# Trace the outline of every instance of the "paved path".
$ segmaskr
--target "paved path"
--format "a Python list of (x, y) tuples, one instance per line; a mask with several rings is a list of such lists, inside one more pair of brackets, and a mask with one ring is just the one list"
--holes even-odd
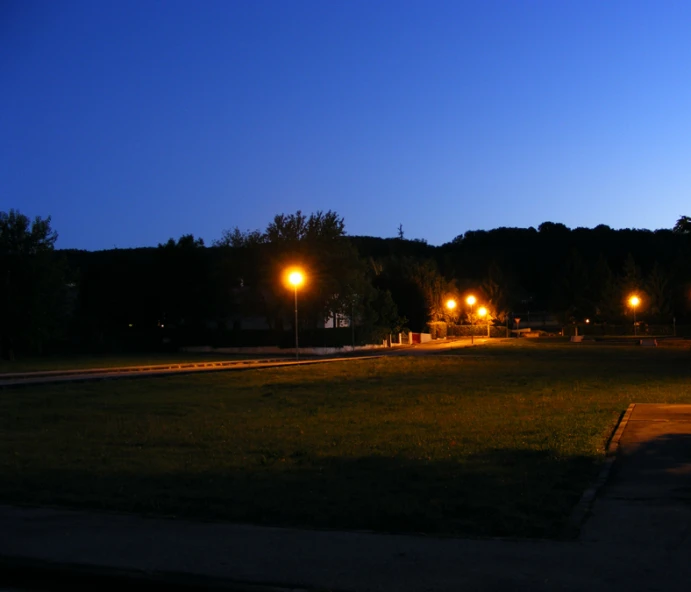
[(178, 582), (191, 576), (243, 585), (238, 589), (252, 590), (252, 585), (331, 591), (388, 591), (529, 590), (607, 591), (614, 590), (688, 590), (691, 568), (687, 553), (672, 553), (660, 548), (644, 549), (629, 545), (602, 543), (447, 539), (361, 533), (297, 530), (152, 519), (126, 515), (81, 513), (57, 510), (0, 507), (0, 558), (32, 561), (24, 565), (35, 568), (51, 564), (97, 568), (100, 573), (157, 576)]
[(593, 507), (591, 517), (582, 530), (581, 540), (604, 542), (615, 544), (634, 544), (641, 548), (663, 548), (671, 552), (681, 549), (691, 552), (691, 405), (670, 405), (636, 404), (620, 439), (618, 455), (611, 474)]
[[(12, 373), (0, 374), (0, 388), (63, 382), (77, 382), (112, 379), (151, 377), (204, 372), (236, 371), (284, 366), (301, 365), (372, 359), (388, 355), (426, 355), (438, 353), (442, 350), (457, 349), (467, 347), (471, 344), (470, 339), (448, 340), (441, 340), (418, 345), (372, 350), (373, 353), (360, 355), (347, 355), (325, 358), (310, 358), (305, 360), (281, 359), (194, 362), (139, 366), (129, 366), (117, 368), (98, 368)], [(491, 341), (476, 339), (476, 343)]]
[(35, 568), (61, 564), (82, 569), (99, 569), (98, 574), (137, 574), (180, 582), (217, 581), (236, 590), (298, 589), (344, 591), (569, 590), (607, 591), (688, 590), (691, 580), (689, 529), (691, 525), (691, 405), (636, 405), (623, 431), (614, 468), (577, 540), (563, 541), (479, 540), (285, 529), (147, 518), (139, 516), (0, 506), (0, 578), (3, 562), (22, 562)]
[(115, 368), (69, 370), (5, 374), (0, 374), (0, 388), (52, 383), (61, 382), (78, 382), (111, 379), (165, 376), (176, 374), (186, 374), (204, 372), (237, 371), (252, 369), (298, 365), (306, 365), (348, 360), (374, 359), (381, 356), (381, 354), (373, 355), (312, 359), (299, 361), (291, 360), (255, 360), (202, 362), (141, 366), (131, 366)]

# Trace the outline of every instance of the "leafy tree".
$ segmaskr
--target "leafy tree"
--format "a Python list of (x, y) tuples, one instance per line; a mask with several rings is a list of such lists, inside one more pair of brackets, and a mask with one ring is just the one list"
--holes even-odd
[(560, 268), (561, 272), (556, 276), (553, 288), (552, 309), (560, 312), (562, 316), (562, 321), (567, 323), (573, 320), (579, 320), (591, 314), (589, 295), (589, 276), (587, 268), (579, 252), (575, 249), (571, 249), (567, 259)]
[(620, 280), (621, 292), (621, 296), (624, 301), (627, 300), (630, 294), (639, 293), (644, 290), (644, 285), (643, 274), (639, 266), (630, 252), (625, 259)]
[(544, 222), (538, 226), (538, 232), (542, 234), (561, 235), (565, 235), (569, 233), (570, 229), (562, 223)]
[(601, 254), (592, 273), (592, 296), (595, 306), (595, 312), (599, 320), (606, 322), (613, 322), (619, 319), (622, 311), (621, 292), (618, 282), (610, 267), (606, 258)]
[(302, 267), (307, 275), (307, 282), (300, 289), (300, 324), (314, 328), (319, 326), (328, 318), (338, 313), (348, 316), (352, 313), (353, 303), (366, 301), (365, 295), (370, 284), (365, 261), (360, 258), (354, 245), (346, 239), (344, 219), (332, 211), (319, 211), (308, 216), (299, 211), (294, 214), (281, 214), (276, 216), (263, 233), (264, 241), (259, 247), (260, 271), (257, 284), (254, 289), (261, 294), (269, 326), (282, 328), (283, 319), (292, 318), (289, 312), (292, 306), (286, 287), (281, 280), (286, 270), (291, 267)]
[(13, 208), (8, 212), (0, 212), (0, 312), (0, 354), (13, 361), (18, 350), (41, 353), (44, 343), (57, 335), (67, 313), (65, 269), (62, 263), (56, 259), (53, 252), (57, 234), (51, 227), (51, 218), (36, 217), (33, 221)]
[(423, 330), (427, 323), (432, 322), (445, 318), (444, 298), (450, 290), (449, 284), (439, 270), (435, 260), (417, 257), (405, 257), (390, 256), (379, 261), (382, 271), (375, 279), (374, 283), (379, 289), (390, 291), (402, 315), (410, 320), (410, 327), (418, 331)]
[(505, 275), (497, 262), (493, 260), (488, 269), (487, 275), (480, 286), (484, 296), (484, 300), (487, 304), (492, 316), (504, 321), (509, 311), (509, 304), (507, 291), (511, 289), (510, 281)]
[(677, 221), (673, 229), (673, 232), (681, 234), (691, 234), (691, 217), (687, 216), (681, 216)]
[(653, 267), (645, 282), (647, 295), (649, 300), (648, 310), (653, 319), (660, 321), (668, 321), (672, 316), (672, 311), (668, 276), (662, 269), (660, 265), (656, 262)]
[(224, 230), (221, 238), (212, 242), (213, 246), (218, 247), (230, 247), (235, 248), (252, 247), (266, 242), (266, 237), (261, 231), (257, 230), (252, 231), (248, 230), (243, 232), (237, 226), (231, 230)]
[(9, 212), (0, 212), (0, 252), (3, 256), (28, 255), (44, 254), (53, 251), (58, 235), (51, 227), (51, 217), (44, 219), (37, 217), (32, 221), (26, 216), (11, 208)]
[(204, 247), (204, 242), (202, 238), (196, 238), (191, 234), (187, 234), (181, 236), (176, 242), (175, 239), (171, 238), (164, 244), (159, 243), (158, 247), (171, 250), (176, 249), (192, 249)]
[(281, 214), (275, 216), (273, 222), (268, 225), (264, 234), (267, 242), (275, 244), (290, 242), (306, 241), (310, 242), (319, 241), (329, 241), (345, 236), (345, 224), (342, 217), (330, 210), (326, 212), (318, 211), (307, 217), (299, 210), (294, 214), (289, 215)]
[(198, 327), (213, 314), (212, 306), (213, 301), (212, 290), (210, 283), (209, 259), (206, 255), (203, 239), (188, 234), (180, 237), (177, 241), (172, 238), (165, 243), (158, 246), (157, 268), (159, 280), (157, 286), (160, 314), (159, 323), (177, 326)]
[(406, 270), (407, 276), (417, 287), (420, 292), (423, 296), (427, 310), (427, 322), (442, 320), (445, 316), (444, 296), (450, 292), (447, 280), (441, 275), (435, 262), (431, 260), (421, 260), (423, 261), (412, 262), (408, 265)]
[(384, 339), (390, 334), (396, 334), (402, 332), (407, 322), (406, 318), (399, 315), (398, 308), (391, 294), (388, 290), (376, 290), (375, 295), (371, 307), (374, 313), (372, 320), (373, 325), (380, 331), (375, 331), (375, 339), (379, 338)]
[(95, 351), (117, 351), (136, 340), (142, 331), (156, 327), (157, 322), (164, 320), (161, 304), (161, 294), (166, 280), (159, 264), (158, 250), (151, 248), (121, 249), (91, 253), (89, 257), (72, 257), (73, 265), (79, 269), (77, 308), (76, 312), (81, 344)]

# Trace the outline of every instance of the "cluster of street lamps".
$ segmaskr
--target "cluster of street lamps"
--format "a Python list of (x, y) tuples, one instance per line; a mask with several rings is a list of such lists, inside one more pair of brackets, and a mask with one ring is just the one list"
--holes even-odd
[[(298, 310), (298, 288), (304, 284), (305, 280), (305, 275), (301, 270), (297, 269), (288, 270), (287, 277), (287, 283), (294, 288), (294, 308), (295, 330), (295, 354), (296, 360), (299, 360)], [(627, 300), (633, 311), (633, 317), (634, 335), (637, 335), (636, 308), (641, 304), (641, 300), (637, 295), (633, 295)], [(469, 318), (471, 326), (473, 325), (473, 310), (477, 300), (474, 295), (467, 295), (465, 302), (470, 308)], [(487, 318), (487, 337), (490, 337), (490, 317), (488, 309), (483, 306), (478, 309), (477, 313), (480, 318)], [(446, 300), (446, 308), (452, 313), (457, 307), (457, 302), (453, 299)], [(471, 329), (471, 344), (474, 344), (474, 335)], [(588, 318), (585, 322), (589, 322)]]
[[(473, 294), (466, 297), (465, 303), (470, 307), (470, 324), (473, 325), (473, 309), (477, 301), (476, 297)], [(489, 312), (487, 308), (483, 306), (478, 309), (477, 314), (482, 318), (487, 318), (487, 337), (491, 336), (490, 335)], [(446, 308), (452, 312), (456, 309), (457, 305), (456, 301), (453, 298), (446, 301)], [(471, 344), (474, 344), (474, 335), (471, 329)]]

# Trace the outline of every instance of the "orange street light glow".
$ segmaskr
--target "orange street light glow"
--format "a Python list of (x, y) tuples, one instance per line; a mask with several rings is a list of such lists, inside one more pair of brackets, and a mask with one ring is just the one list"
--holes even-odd
[(473, 306), (476, 302), (477, 301), (475, 297), (476, 296), (471, 295), (466, 298), (466, 303), (471, 306)]
[(451, 299), (449, 299), (446, 303), (446, 307), (450, 310), (452, 310), (456, 308), (457, 304), (455, 300)]
[(477, 313), (481, 318), (485, 317), (488, 313), (488, 311), (485, 307), (481, 307), (478, 311)]
[(638, 325), (636, 321), (636, 308), (641, 302), (640, 298), (636, 295), (632, 295), (628, 301), (632, 308), (633, 316), (634, 331), (634, 335), (638, 335), (637, 334)]
[(304, 283), (304, 275), (299, 271), (292, 271), (288, 277), (288, 281), (292, 286), (296, 288), (300, 286)]

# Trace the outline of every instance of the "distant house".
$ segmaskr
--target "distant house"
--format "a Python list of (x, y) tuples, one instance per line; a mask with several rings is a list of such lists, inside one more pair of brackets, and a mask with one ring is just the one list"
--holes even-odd
[(334, 328), (351, 327), (351, 321), (350, 317), (340, 313), (334, 313), (328, 316), (324, 321), (323, 328), (328, 329)]

